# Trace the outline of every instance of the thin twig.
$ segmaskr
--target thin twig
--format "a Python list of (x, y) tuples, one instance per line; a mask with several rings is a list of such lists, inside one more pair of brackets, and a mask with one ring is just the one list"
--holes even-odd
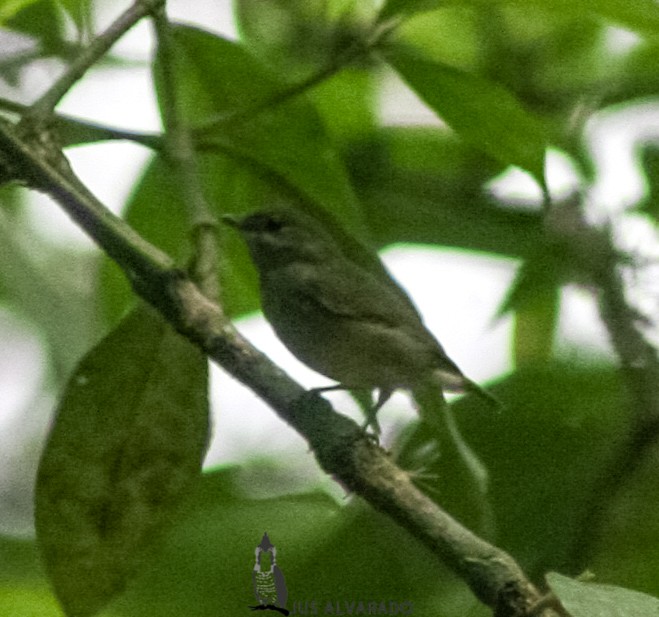
[[(198, 345), (210, 358), (252, 389), (273, 407), (277, 414), (307, 439), (322, 468), (377, 509), (394, 519), (422, 542), (463, 578), (479, 599), (494, 609), (496, 617), (522, 617), (542, 597), (509, 554), (481, 539), (457, 522), (415, 487), (408, 474), (397, 467), (383, 450), (370, 441), (353, 421), (335, 412), (325, 400), (309, 394), (238, 334), (219, 307), (207, 298), (187, 275), (174, 267), (172, 260), (140, 237), (127, 225), (108, 211), (86, 191), (77, 190), (77, 180), (72, 181), (46, 159), (41, 158), (0, 122), (0, 151), (22, 171), (23, 180), (48, 192), (125, 272), (138, 294), (153, 305), (183, 334)], [(548, 616), (556, 614), (548, 609), (541, 614)]]
[(268, 111), (308, 91), (330, 78), (343, 69), (360, 58), (364, 58), (380, 45), (398, 24), (397, 21), (384, 24), (376, 24), (369, 35), (362, 39), (355, 40), (342, 51), (336, 54), (326, 66), (299, 82), (288, 86), (277, 92), (242, 109), (219, 114), (212, 117), (195, 127), (195, 135), (200, 137), (224, 125), (244, 121), (252, 118), (267, 110)]
[(164, 4), (164, 0), (137, 0), (123, 13), (102, 33), (94, 38), (90, 45), (77, 54), (60, 78), (33, 104), (24, 116), (24, 120), (37, 124), (47, 119), (52, 113), (59, 102), (70, 89), (84, 74), (91, 67), (113, 46), (115, 42), (140, 20), (157, 8)]
[[(125, 140), (134, 142), (154, 150), (162, 150), (162, 135), (155, 133), (149, 133), (127, 130), (84, 120), (63, 114), (53, 113), (52, 118), (52, 128), (58, 133), (62, 147), (105, 140)], [(31, 107), (11, 100), (0, 97), (0, 110), (13, 114), (23, 115), (27, 114)]]
[(626, 297), (624, 280), (621, 271), (623, 257), (615, 245), (610, 229), (593, 227), (586, 220), (581, 202), (573, 201), (556, 207), (555, 211), (549, 213), (548, 230), (564, 244), (581, 276), (586, 275), (598, 290), (599, 312), (620, 363), (621, 371), (631, 398), (630, 420), (627, 432), (622, 438), (610, 460), (594, 483), (578, 528), (579, 532), (572, 547), (571, 556), (575, 570), (582, 570), (587, 567), (597, 542), (601, 536), (609, 508), (630, 476), (641, 463), (647, 450), (655, 444), (659, 435), (659, 360), (656, 349), (644, 336), (641, 330), (642, 319)]
[(165, 146), (167, 157), (180, 184), (181, 197), (187, 208), (195, 254), (191, 266), (192, 277), (209, 299), (218, 302), (220, 294), (218, 272), (217, 222), (205, 198), (190, 130), (186, 124), (180, 109), (177, 87), (177, 58), (175, 53), (171, 26), (163, 7), (154, 12), (153, 20), (158, 44), (159, 65), (162, 88), (161, 101), (165, 132)]

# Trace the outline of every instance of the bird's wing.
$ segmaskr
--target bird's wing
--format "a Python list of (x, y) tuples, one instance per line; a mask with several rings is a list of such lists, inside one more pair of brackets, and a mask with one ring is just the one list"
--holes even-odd
[(356, 266), (347, 269), (345, 263), (340, 270), (329, 267), (315, 270), (302, 280), (300, 290), (308, 300), (315, 302), (330, 313), (359, 321), (375, 322), (390, 327), (413, 328), (425, 328), (418, 313), (410, 301), (406, 304), (383, 282), (378, 281), (372, 274)]

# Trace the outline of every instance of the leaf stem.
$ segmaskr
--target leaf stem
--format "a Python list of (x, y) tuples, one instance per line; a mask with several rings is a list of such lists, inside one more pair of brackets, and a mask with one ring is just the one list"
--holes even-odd
[(220, 295), (218, 272), (217, 220), (207, 202), (201, 182), (191, 131), (183, 118), (177, 90), (177, 67), (172, 28), (163, 6), (152, 15), (158, 45), (156, 69), (160, 72), (162, 88), (160, 96), (161, 111), (165, 128), (164, 138), (166, 155), (179, 182), (182, 199), (187, 207), (195, 254), (190, 267), (193, 280), (198, 284), (208, 298), (217, 302)]

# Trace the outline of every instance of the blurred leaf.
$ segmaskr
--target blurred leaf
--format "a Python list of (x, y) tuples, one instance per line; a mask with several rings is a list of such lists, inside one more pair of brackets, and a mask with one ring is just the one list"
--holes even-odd
[(544, 240), (533, 254), (521, 266), (497, 314), (498, 318), (510, 312), (515, 312), (514, 348), (516, 366), (521, 366), (532, 363), (548, 361), (552, 356), (554, 337), (560, 309), (560, 287), (566, 281), (565, 262), (566, 255), (559, 245)]
[(90, 33), (91, 17), (91, 0), (55, 0), (66, 12), (76, 25), (79, 35), (83, 35), (85, 36)]
[(6, 25), (7, 21), (14, 17), (16, 14), (30, 5), (34, 4), (39, 0), (3, 0), (0, 4), (0, 24)]
[(502, 162), (519, 166), (532, 174), (540, 185), (544, 185), (544, 160), (548, 135), (541, 122), (524, 109), (514, 96), (500, 85), (440, 63), (430, 61), (400, 46), (389, 48), (387, 59), (409, 86), (463, 138)]
[(25, 3), (20, 11), (16, 12), (6, 25), (11, 29), (28, 34), (36, 38), (41, 43), (41, 55), (61, 55), (67, 46), (64, 37), (64, 21), (53, 0), (36, 0), (35, 2)]
[(241, 38), (249, 48), (262, 62), (285, 75), (287, 81), (294, 82), (306, 77), (313, 71), (326, 65), (335, 54), (352, 39), (350, 16), (359, 4), (366, 5), (371, 3), (340, 0), (274, 0), (265, 4), (257, 0), (235, 0), (234, 7)]
[(586, 553), (591, 556), (587, 563), (598, 579), (613, 582), (659, 597), (659, 580), (656, 574), (659, 569), (659, 518), (656, 506), (659, 496), (659, 486), (656, 480), (656, 472), (659, 461), (659, 445), (655, 434), (647, 433), (644, 438), (653, 442), (646, 443), (641, 457), (637, 443), (627, 446), (632, 448), (633, 470), (626, 470), (625, 481), (617, 483), (613, 477), (609, 482), (609, 486), (618, 486), (617, 492), (608, 488), (605, 501), (599, 495), (592, 508), (600, 512), (603, 506), (606, 526), (588, 534), (592, 543), (586, 547)]
[(515, 363), (517, 367), (540, 362), (549, 362), (553, 356), (555, 332), (558, 321), (560, 306), (560, 288), (555, 285), (548, 284), (536, 287), (532, 298), (515, 311), (514, 342), (514, 353)]
[(466, 70), (475, 70), (480, 68), (480, 56), (482, 51), (484, 31), (479, 27), (479, 15), (460, 4), (444, 5), (440, 10), (410, 16), (396, 28), (395, 39), (423, 50), (424, 57), (430, 60), (441, 62)]
[(373, 75), (367, 71), (360, 68), (346, 68), (329, 79), (324, 81), (315, 87), (310, 93), (318, 111), (322, 118), (327, 131), (333, 141), (342, 145), (349, 150), (353, 147), (354, 141), (372, 133), (375, 129), (376, 121), (375, 112), (377, 88), (376, 81)]
[(640, 207), (641, 211), (646, 213), (654, 219), (655, 223), (659, 222), (659, 146), (655, 143), (648, 143), (642, 147), (640, 154), (642, 170), (645, 176), (645, 180), (647, 195)]
[(631, 590), (613, 586), (575, 580), (556, 573), (547, 574), (547, 580), (556, 595), (572, 617), (659, 617), (659, 599)]
[(387, 0), (380, 12), (380, 20), (391, 18), (399, 14), (409, 15), (419, 12), (434, 11), (447, 3), (439, 0)]
[[(282, 85), (239, 45), (202, 31), (179, 26), (175, 29), (181, 104), (191, 124), (222, 113), (228, 117), (215, 128), (200, 135), (200, 147), (229, 156), (248, 166), (257, 164), (284, 193), (308, 200), (348, 221), (358, 221), (358, 209), (343, 163), (327, 137), (317, 112), (301, 94), (283, 103), (270, 103), (282, 90)], [(255, 111), (242, 118), (232, 115), (246, 109), (256, 109), (262, 105), (266, 106), (259, 112)], [(155, 64), (156, 87), (160, 89), (160, 64)]]
[(20, 200), (15, 187), (7, 187), (0, 196), (2, 208), (0, 208), (0, 244), (2, 251), (0, 262), (0, 300), (36, 326), (45, 340), (57, 379), (65, 379), (97, 331), (94, 300), (89, 287), (96, 269), (95, 256), (76, 251), (35, 247), (25, 222), (20, 216), (12, 216), (7, 210), (8, 200)]
[(141, 305), (81, 361), (64, 394), (39, 469), (35, 499), (37, 535), (47, 571), (57, 594), (68, 615), (79, 617), (93, 614), (124, 588), (160, 534), (170, 523), (200, 469), (208, 438), (207, 360), (193, 345), (172, 330), (154, 310)]
[(43, 576), (35, 543), (30, 540), (0, 535), (0, 583), (9, 586), (13, 583), (20, 581), (25, 583), (37, 580)]
[(18, 584), (7, 586), (0, 584), (0, 608), (1, 614), (13, 617), (66, 617), (44, 581), (38, 585), (28, 585)]
[(36, 545), (34, 541), (0, 536), (0, 614), (9, 617), (63, 617), (63, 613), (52, 593), (46, 581), (42, 570)]
[(611, 74), (609, 73), (606, 88), (602, 88), (607, 96), (605, 102), (611, 104), (628, 104), (631, 98), (654, 97), (659, 88), (659, 76), (656, 71), (656, 67), (659, 60), (659, 40), (655, 37), (648, 37), (637, 44), (622, 57), (616, 67), (615, 79), (611, 80)]
[(54, 596), (50, 585), (46, 579), (36, 543), (33, 539), (22, 539), (0, 536), (0, 615), (8, 617), (65, 617), (62, 609)]
[(400, 607), (407, 603), (408, 610), (420, 615), (435, 614), (439, 606), (443, 617), (457, 617), (485, 615), (462, 582), (449, 572), (419, 543), (387, 518), (356, 501), (340, 503), (319, 492), (266, 499), (247, 499), (231, 485), (238, 470), (220, 470), (207, 475), (185, 518), (168, 537), (165, 548), (122, 598), (112, 606), (113, 610), (131, 617), (181, 617), (215, 617), (219, 615), (244, 614), (255, 601), (251, 580), (255, 548), (266, 531), (277, 550), (277, 562), (284, 574), (288, 591), (288, 610), (296, 609), (297, 614), (312, 613), (313, 602), (318, 614), (348, 614), (345, 602), (364, 602), (364, 615), (369, 602), (384, 603), (389, 611), (391, 602)]
[[(490, 497), (494, 513), (497, 532), (492, 540), (512, 554), (532, 579), (542, 576), (549, 568), (570, 572), (577, 557), (574, 548), (591, 503), (596, 500), (606, 508), (606, 496), (593, 493), (600, 485), (601, 474), (608, 469), (611, 459), (625, 443), (629, 423), (625, 391), (615, 368), (577, 366), (572, 363), (525, 368), (495, 387), (487, 386), (503, 403), (504, 409), (497, 415), (470, 396), (464, 397), (454, 403), (455, 416), (462, 434), (488, 469), (490, 480)], [(460, 510), (469, 496), (461, 496), (451, 477), (441, 473), (441, 465), (436, 472), (441, 476), (440, 491), (456, 496), (455, 502), (443, 503), (449, 511)], [(435, 468), (431, 465), (428, 470), (432, 474)]]
[[(461, 4), (477, 6), (490, 6), (494, 3), (502, 5), (531, 7), (533, 11), (539, 9), (576, 15), (584, 15), (593, 14), (640, 31), (659, 31), (659, 7), (654, 0), (493, 0), (450, 0), (449, 4)], [(381, 19), (393, 17), (398, 14), (410, 14), (442, 8), (448, 3), (443, 0), (387, 0), (381, 14)]]
[(370, 141), (356, 142), (351, 148), (349, 164), (376, 246), (380, 247), (399, 242), (427, 243), (488, 252), (507, 257), (525, 257), (536, 252), (544, 233), (539, 212), (518, 210), (497, 204), (487, 194), (483, 185), (504, 168), (501, 164), (471, 147), (452, 133), (431, 127), (386, 127), (377, 131)]

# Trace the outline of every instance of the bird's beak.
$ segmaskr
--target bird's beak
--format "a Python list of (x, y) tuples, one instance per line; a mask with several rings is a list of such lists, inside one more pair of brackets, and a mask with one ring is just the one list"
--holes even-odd
[(239, 230), (241, 221), (238, 217), (231, 215), (227, 215), (225, 214), (220, 217), (223, 223), (224, 223)]

